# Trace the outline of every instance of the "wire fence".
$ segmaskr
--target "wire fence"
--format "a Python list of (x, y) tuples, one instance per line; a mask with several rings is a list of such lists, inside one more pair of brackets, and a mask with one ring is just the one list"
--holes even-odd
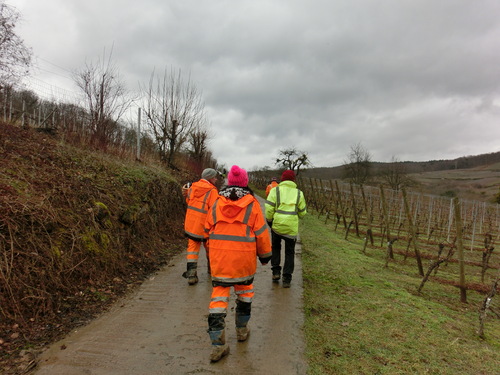
[[(57, 133), (66, 141), (76, 144), (90, 144), (96, 132), (95, 123), (85, 106), (85, 98), (83, 93), (67, 90), (47, 83), (35, 78), (30, 77), (15, 85), (0, 87), (0, 117), (5, 122), (12, 123), (24, 127), (30, 127), (49, 133)], [(113, 150), (123, 157), (140, 159), (144, 157), (152, 157), (155, 153), (154, 144), (141, 129), (145, 129), (145, 125), (141, 124), (140, 107), (132, 105), (128, 111), (129, 119), (125, 121), (109, 121), (105, 124), (106, 150)]]
[[(116, 119), (109, 116), (103, 116), (101, 112), (87, 108), (92, 105), (83, 92), (67, 90), (47, 83), (32, 77), (27, 77), (23, 82), (15, 85), (0, 85), (0, 120), (19, 126), (34, 128), (38, 131), (53, 134), (57, 133), (61, 140), (80, 147), (87, 147), (114, 155), (123, 159), (145, 161), (177, 169), (184, 169), (190, 173), (199, 174), (204, 167), (214, 167), (218, 164), (209, 150), (201, 154), (184, 149), (183, 144), (172, 145), (165, 141), (166, 134), (156, 134), (157, 130), (141, 107), (142, 99), (139, 95), (133, 99), (128, 95), (123, 98), (115, 98), (118, 101)], [(168, 161), (165, 156), (172, 146), (175, 155)], [(188, 137), (179, 137), (177, 141), (186, 143)], [(160, 132), (169, 130), (160, 129)]]
[[(356, 186), (343, 182), (312, 179), (301, 179), (299, 183), (307, 198), (308, 206), (316, 211), (319, 217), (323, 216), (326, 222), (333, 222), (337, 231), (339, 226), (344, 228), (347, 236), (353, 234), (365, 238), (365, 247), (368, 242), (375, 246), (386, 247), (389, 255), (398, 248), (400, 252), (405, 258), (412, 257), (435, 261), (444, 256), (443, 249), (447, 248), (453, 252), (457, 249), (459, 239), (464, 250), (464, 262), (467, 266), (467, 282), (489, 285), (496, 278), (500, 263), (498, 252), (493, 251), (500, 234), (500, 205), (483, 202), (453, 199), (446, 197), (366, 186)], [(458, 262), (457, 256), (449, 258), (449, 263)], [(457, 280), (455, 273), (451, 279)], [(422, 276), (424, 269), (419, 269)]]
[(84, 101), (84, 97), (82, 93), (73, 91), (56, 86), (53, 85), (33, 77), (28, 77), (20, 84), (15, 88), (19, 91), (25, 90), (30, 91), (37, 95), (40, 100), (61, 104), (83, 105)]

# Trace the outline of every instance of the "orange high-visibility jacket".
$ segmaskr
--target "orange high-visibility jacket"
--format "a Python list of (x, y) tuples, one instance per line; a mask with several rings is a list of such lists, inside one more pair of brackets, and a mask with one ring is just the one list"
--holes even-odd
[(266, 188), (265, 195), (266, 193), (266, 197), (268, 196), (270, 191), (271, 191), (271, 189), (279, 185), (277, 181), (272, 181)]
[(207, 216), (205, 227), (205, 235), (208, 239), (208, 244), (210, 248), (210, 261), (212, 280), (213, 284), (227, 286), (238, 284), (252, 284), (257, 265), (257, 256), (264, 264), (270, 260), (272, 254), (269, 230), (259, 203), (253, 195), (249, 194), (239, 199), (234, 201), (220, 195)]
[(202, 241), (204, 238), (204, 225), (208, 211), (214, 203), (218, 196), (217, 188), (207, 180), (202, 179), (192, 184), (186, 196), (187, 208), (184, 225), (185, 233), (187, 237), (196, 241)]

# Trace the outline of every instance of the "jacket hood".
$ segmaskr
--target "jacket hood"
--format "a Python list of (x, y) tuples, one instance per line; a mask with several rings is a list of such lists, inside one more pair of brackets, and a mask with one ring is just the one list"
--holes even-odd
[(208, 181), (203, 179), (202, 179), (192, 185), (192, 191), (193, 197), (199, 198), (205, 195), (210, 190), (215, 188), (215, 186)]
[(219, 200), (223, 204), (219, 205), (221, 212), (225, 217), (230, 218), (234, 218), (244, 210), (256, 199), (250, 194), (248, 194), (237, 200), (232, 200), (224, 196), (220, 196)]

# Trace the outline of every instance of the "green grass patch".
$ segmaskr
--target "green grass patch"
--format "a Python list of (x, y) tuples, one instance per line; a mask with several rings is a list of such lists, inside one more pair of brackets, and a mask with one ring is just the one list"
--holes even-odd
[(304, 286), (306, 353), (310, 374), (498, 374), (500, 370), (500, 326), (494, 313), (489, 315), (485, 328), (486, 340), (481, 339), (477, 334), (479, 323), (478, 309), (485, 296), (468, 290), (468, 304), (460, 303), (460, 293), (457, 288), (428, 281), (420, 294), (416, 292), (421, 281), (414, 259), (397, 259), (385, 268), (385, 252), (380, 248), (368, 248), (366, 254), (362, 254), (363, 240), (352, 235), (348, 240), (344, 240), (344, 232), (339, 227), (338, 232), (309, 214), (301, 223), (302, 254)]

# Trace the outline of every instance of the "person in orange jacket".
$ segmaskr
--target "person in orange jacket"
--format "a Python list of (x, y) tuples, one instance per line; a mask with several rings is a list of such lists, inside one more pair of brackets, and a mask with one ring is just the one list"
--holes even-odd
[[(187, 278), (189, 286), (198, 283), (197, 270), (197, 264), (201, 245), (204, 240), (204, 225), (208, 211), (218, 197), (218, 193), (216, 185), (218, 175), (217, 171), (211, 168), (208, 168), (203, 170), (200, 180), (189, 186), (185, 186), (183, 189), (186, 199), (187, 207), (184, 224), (185, 234), (188, 239), (187, 254), (187, 270), (183, 273), (183, 277)], [(208, 246), (205, 245), (206, 254), (208, 260), (209, 254)]]
[(212, 344), (211, 361), (216, 362), (230, 352), (225, 340), (225, 318), (227, 314), (231, 287), (233, 287), (236, 295), (236, 304), (235, 317), (237, 340), (244, 341), (248, 338), (249, 330), (247, 326), (251, 313), (251, 305), (254, 295), (253, 282), (257, 267), (257, 257), (264, 266), (271, 260), (272, 252), (269, 230), (262, 210), (251, 189), (248, 188), (248, 176), (245, 170), (235, 165), (231, 168), (228, 177), (228, 186), (219, 192), (219, 197), (211, 208), (205, 223), (205, 236), (208, 240), (210, 251), (210, 263), (213, 289), (209, 306), (208, 325), (208, 331)]
[(268, 196), (272, 188), (278, 186), (277, 178), (273, 176), (269, 184), (267, 185), (265, 193), (266, 197)]

